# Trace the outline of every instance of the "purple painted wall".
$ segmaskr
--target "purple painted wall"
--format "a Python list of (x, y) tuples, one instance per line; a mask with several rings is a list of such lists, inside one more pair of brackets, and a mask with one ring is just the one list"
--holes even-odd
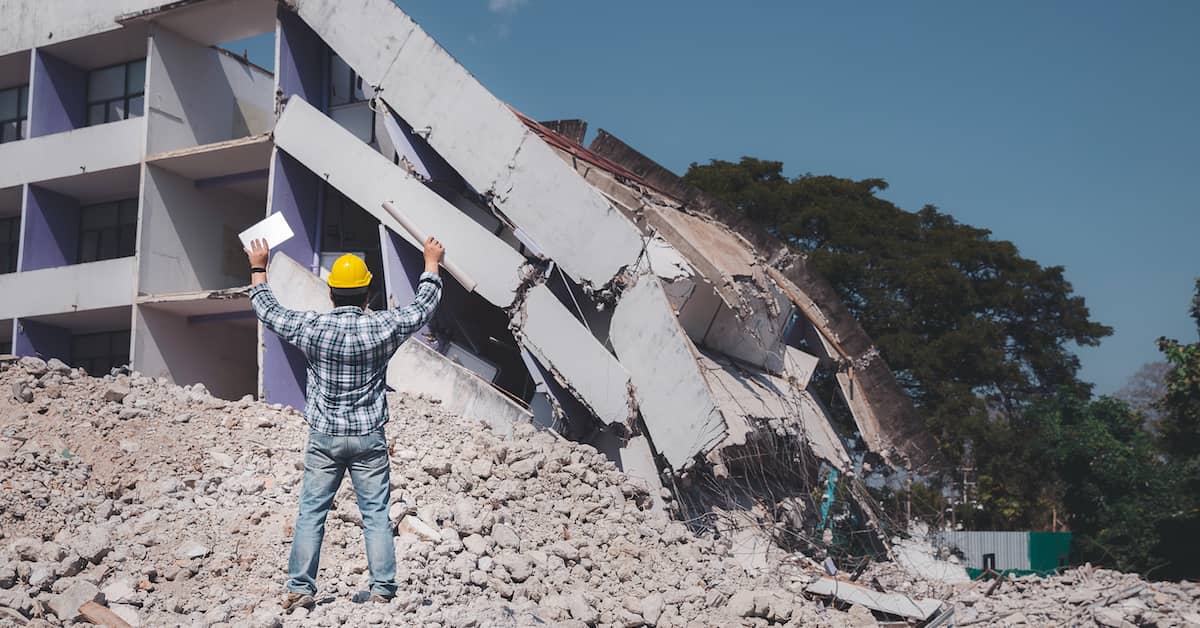
[(276, 249), (313, 270), (317, 267), (317, 255), (320, 243), (319, 238), (318, 204), (320, 199), (321, 187), (319, 178), (297, 161), (281, 151), (276, 151), (273, 165), (274, 173), (273, 186), (271, 190), (271, 207), (273, 213), (282, 213), (295, 235)]
[(87, 72), (38, 49), (35, 54), (31, 88), (32, 98), (32, 107), (29, 121), (31, 138), (84, 127), (86, 119)]
[(328, 93), (326, 75), (328, 68), (329, 49), (322, 39), (294, 13), (281, 7), (277, 10), (280, 23), (278, 73), (280, 90), (284, 96), (298, 95), (307, 102), (323, 111), (327, 109)]
[(26, 188), (26, 210), (23, 222), (24, 236), (19, 267), (23, 271), (28, 271), (65, 266), (76, 263), (78, 255), (79, 217), (79, 203), (73, 198), (29, 184)]
[[(394, 302), (396, 307), (403, 307), (411, 303), (416, 297), (416, 283), (424, 268), (423, 255), (397, 235), (380, 224), (380, 232), (385, 284), (389, 305)], [(428, 324), (420, 329), (412, 338), (427, 345), (425, 334), (428, 330)]]
[[(277, 151), (272, 167), (271, 211), (282, 213), (296, 236), (276, 249), (315, 271), (319, 264), (321, 184), (318, 177), (286, 154)], [(316, 34), (293, 13), (281, 7), (277, 14), (280, 22), (278, 72), (279, 88), (285, 98), (295, 94), (322, 110), (326, 109), (328, 48)], [(304, 409), (307, 361), (299, 350), (283, 341), (272, 332), (264, 329), (262, 366), (263, 398), (270, 403), (280, 403), (300, 410)]]
[(44, 359), (57, 358), (69, 364), (70, 356), (71, 335), (68, 329), (58, 327), (30, 320), (17, 320), (16, 325), (16, 332), (13, 350), (14, 354), (20, 356), (36, 356)]

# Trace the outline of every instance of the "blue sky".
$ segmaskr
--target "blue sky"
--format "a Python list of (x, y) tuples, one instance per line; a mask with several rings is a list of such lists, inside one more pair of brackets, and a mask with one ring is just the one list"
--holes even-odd
[[(1159, 358), (1153, 342), (1160, 334), (1192, 340), (1196, 329), (1186, 314), (1194, 278), (1200, 275), (1200, 204), (1193, 192), (1200, 172), (1200, 2), (1092, 2), (717, 2), (708, 0), (576, 2), (564, 0), (399, 0), (399, 4), (496, 95), (536, 119), (578, 117), (609, 130), (676, 172), (711, 158), (734, 160), (746, 155), (782, 161), (789, 176), (808, 172), (858, 178), (881, 177), (892, 185), (882, 196), (911, 211), (927, 203), (1016, 244), (1024, 255), (1046, 265), (1062, 265), (1077, 292), (1086, 298), (1094, 318), (1116, 329), (1099, 347), (1080, 350), (1084, 377), (1102, 393), (1114, 391), (1142, 364)], [(251, 46), (251, 56), (270, 64), (268, 46)]]

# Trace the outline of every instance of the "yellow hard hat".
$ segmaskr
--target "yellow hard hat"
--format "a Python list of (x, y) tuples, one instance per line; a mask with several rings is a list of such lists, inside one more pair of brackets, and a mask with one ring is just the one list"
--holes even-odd
[(327, 281), (330, 287), (344, 289), (363, 288), (369, 286), (373, 277), (363, 260), (354, 254), (345, 254), (338, 258), (333, 265)]

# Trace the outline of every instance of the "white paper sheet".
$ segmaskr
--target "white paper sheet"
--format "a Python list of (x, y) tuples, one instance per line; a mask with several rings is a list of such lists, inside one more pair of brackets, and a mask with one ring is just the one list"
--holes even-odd
[(257, 223), (239, 234), (243, 247), (249, 249), (251, 241), (257, 239), (266, 239), (269, 248), (275, 248), (295, 235), (280, 211), (276, 213)]

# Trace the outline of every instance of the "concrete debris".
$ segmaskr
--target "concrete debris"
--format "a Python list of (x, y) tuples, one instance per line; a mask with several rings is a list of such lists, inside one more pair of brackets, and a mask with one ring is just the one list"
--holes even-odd
[[(733, 625), (871, 625), (861, 610), (839, 611), (805, 590), (819, 573), (779, 552), (763, 554), (769, 568), (746, 572), (730, 536), (699, 535), (650, 507), (651, 499), (596, 450), (520, 423), (507, 438), (421, 398), (397, 394), (390, 397), (394, 489), (400, 593), (385, 612), (350, 600), (368, 579), (358, 524), (338, 513), (355, 512), (353, 489), (345, 482), (329, 519), (319, 586), (334, 601), (316, 606), (303, 620), (306, 625), (418, 624), (471, 625)], [(282, 625), (286, 621), (277, 605), (302, 471), (298, 468), (307, 427), (296, 413), (249, 400), (202, 412), (204, 400), (135, 373), (121, 378), (131, 394), (153, 402), (147, 414), (121, 421), (102, 393), (119, 380), (74, 377), (35, 419), (16, 400), (0, 400), (0, 440), (18, 439), (24, 445), (0, 459), (0, 476), (10, 485), (0, 492), (0, 607), (30, 622), (41, 607), (65, 624), (103, 606), (130, 625)], [(888, 563), (872, 565), (861, 581), (880, 580), (893, 596), (945, 599), (959, 620), (1000, 623), (1018, 610), (1033, 626), (1121, 620), (1135, 625), (1182, 626), (1181, 616), (1200, 613), (1200, 587), (1193, 584), (1145, 583), (1134, 576), (1083, 567), (1049, 579), (1014, 578), (989, 597), (976, 582), (954, 584), (921, 578)], [(126, 454), (104, 443), (136, 438), (144, 445), (140, 453)], [(12, 365), (0, 373), (0, 386), (30, 377), (22, 367)], [(245, 478), (262, 479), (263, 489), (249, 492), (240, 485)], [(230, 456), (230, 466), (211, 464), (217, 447)], [(195, 413), (188, 423), (171, 423), (172, 416)], [(36, 403), (44, 398), (45, 386), (33, 384)]]

